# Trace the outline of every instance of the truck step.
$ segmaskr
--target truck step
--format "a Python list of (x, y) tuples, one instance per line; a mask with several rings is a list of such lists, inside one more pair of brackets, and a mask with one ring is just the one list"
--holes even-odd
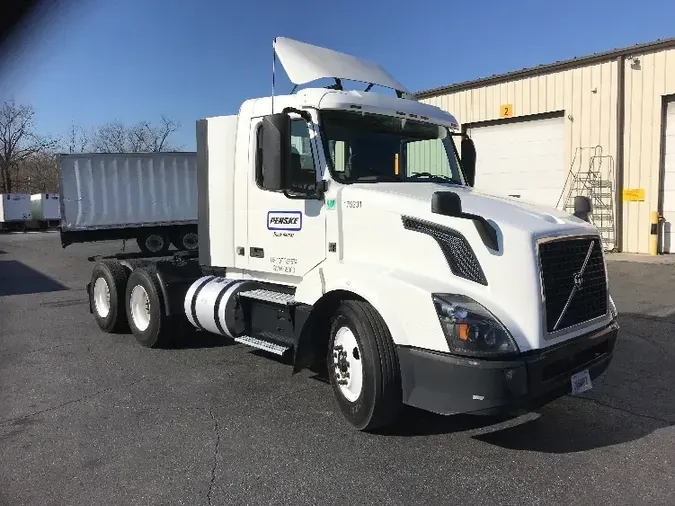
[(249, 336), (240, 336), (234, 339), (235, 342), (246, 345), (281, 356), (290, 349), (290, 346), (281, 345)]
[(276, 291), (264, 289), (255, 289), (253, 290), (243, 291), (238, 294), (241, 297), (264, 301), (284, 305), (290, 305), (294, 303), (294, 295)]

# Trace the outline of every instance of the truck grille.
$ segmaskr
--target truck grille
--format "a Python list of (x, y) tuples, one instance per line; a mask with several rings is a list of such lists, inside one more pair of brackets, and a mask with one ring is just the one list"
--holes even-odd
[[(548, 332), (558, 331), (593, 319), (605, 315), (608, 309), (606, 275), (601, 243), (599, 237), (583, 237), (585, 238), (564, 239), (545, 242), (539, 245), (539, 257), (541, 269), (546, 316), (546, 324)], [(582, 276), (578, 276), (581, 270), (592, 242), (593, 246), (585, 269)], [(564, 312), (565, 307), (575, 287), (576, 277), (576, 290)], [(555, 327), (562, 313), (563, 315), (557, 327)]]

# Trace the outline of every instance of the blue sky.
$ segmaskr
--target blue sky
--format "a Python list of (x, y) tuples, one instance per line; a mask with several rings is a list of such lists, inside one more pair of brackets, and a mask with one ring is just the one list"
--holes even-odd
[[(11, 65), (0, 74), (0, 100), (10, 98), (33, 105), (37, 111), (37, 127), (40, 132), (63, 135), (73, 122), (87, 128), (113, 119), (129, 123), (144, 120), (157, 121), (162, 113), (179, 120), (183, 126), (173, 140), (187, 149), (194, 150), (194, 123), (201, 117), (235, 113), (243, 99), (271, 94), (272, 38), (282, 35), (374, 60), (414, 91), (630, 45), (674, 36), (675, 3), (670, 0), (621, 3), (608, 0), (522, 1), (485, 0), (476, 2), (342, 1), (338, 2), (264, 0), (236, 2), (196, 0), (86, 0), (43, 25), (13, 53)], [(291, 90), (282, 70), (277, 80), (277, 94)]]

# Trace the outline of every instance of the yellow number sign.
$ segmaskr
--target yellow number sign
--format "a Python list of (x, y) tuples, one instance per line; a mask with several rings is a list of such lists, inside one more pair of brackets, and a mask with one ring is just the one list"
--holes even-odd
[(513, 116), (513, 105), (511, 104), (505, 104), (500, 106), (500, 116), (503, 118), (509, 118)]

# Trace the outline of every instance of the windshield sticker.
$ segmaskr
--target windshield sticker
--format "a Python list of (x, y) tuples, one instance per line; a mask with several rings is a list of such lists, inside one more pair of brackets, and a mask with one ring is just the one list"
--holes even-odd
[(268, 211), (267, 216), (267, 229), (273, 231), (287, 231), (291, 232), (300, 231), (302, 228), (302, 211)]

